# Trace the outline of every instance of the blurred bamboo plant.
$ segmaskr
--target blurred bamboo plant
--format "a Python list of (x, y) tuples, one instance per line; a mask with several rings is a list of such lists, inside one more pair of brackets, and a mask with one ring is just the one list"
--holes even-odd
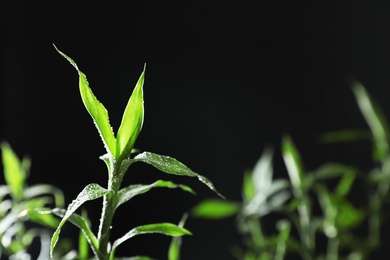
[[(32, 214), (28, 214), (29, 209), (37, 207), (55, 206), (62, 207), (64, 204), (64, 197), (62, 191), (52, 185), (46, 184), (38, 184), (30, 186), (27, 183), (30, 167), (30, 159), (26, 157), (20, 160), (9, 144), (5, 142), (0, 145), (5, 184), (0, 186), (0, 257), (11, 259), (36, 259), (41, 260), (49, 258), (49, 249), (51, 233), (53, 232), (59, 221), (51, 215)], [(40, 243), (40, 251), (33, 247), (34, 241), (38, 239)]]
[[(370, 259), (381, 244), (381, 233), (385, 218), (385, 206), (389, 199), (390, 174), (389, 127), (382, 112), (362, 84), (354, 80), (351, 85), (359, 108), (369, 128), (368, 132), (360, 130), (342, 130), (321, 135), (321, 140), (327, 143), (356, 140), (369, 137), (373, 147), (373, 159), (375, 167), (369, 172), (341, 163), (329, 162), (312, 171), (306, 170), (298, 149), (289, 135), (282, 136), (281, 150), (288, 178), (273, 180), (272, 152), (270, 148), (265, 149), (261, 157), (252, 170), (244, 174), (242, 193), (242, 201), (231, 201), (216, 199), (208, 199), (197, 204), (191, 211), (193, 217), (216, 219), (235, 217), (238, 229), (243, 239), (243, 245), (232, 250), (237, 259), (249, 260), (278, 259), (286, 259), (297, 256), (301, 259), (322, 259), (333, 260), (346, 259), (351, 260)], [(358, 205), (352, 200), (352, 188), (360, 181), (364, 186), (367, 199)], [(273, 232), (269, 232), (269, 220), (264, 219), (267, 214), (273, 216), (272, 223), (275, 227)]]

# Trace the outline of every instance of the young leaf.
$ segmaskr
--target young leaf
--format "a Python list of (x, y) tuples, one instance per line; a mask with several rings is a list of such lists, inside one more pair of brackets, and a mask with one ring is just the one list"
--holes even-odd
[(302, 194), (303, 184), (302, 186), (303, 180), (303, 167), (300, 155), (292, 140), (290, 136), (287, 135), (282, 138), (282, 147), (283, 157), (290, 179), (293, 189), (295, 194), (299, 196)]
[(171, 260), (179, 260), (180, 258), (180, 253), (181, 241), (181, 237), (174, 237), (171, 242), (170, 245), (168, 253), (168, 259)]
[(116, 154), (116, 158), (127, 158), (131, 153), (134, 144), (141, 130), (143, 124), (144, 118), (144, 111), (143, 88), (145, 72), (145, 66), (129, 100), (123, 115), (121, 124), (118, 131), (117, 135)]
[(110, 259), (114, 259), (114, 255), (117, 247), (124, 242), (137, 235), (157, 233), (166, 235), (174, 237), (178, 236), (187, 235), (192, 235), (192, 233), (186, 229), (171, 223), (158, 223), (156, 224), (150, 224), (141, 226), (134, 228), (127, 233), (119, 239), (115, 240), (112, 246), (112, 250), (110, 254)]
[(240, 208), (240, 204), (235, 202), (230, 201), (213, 199), (209, 199), (201, 202), (194, 207), (191, 212), (194, 217), (204, 218), (211, 219), (220, 219), (229, 217), (234, 215), (238, 212)]
[[(88, 217), (87, 211), (84, 209), (81, 214), (82, 222), (83, 225), (85, 225), (85, 231), (83, 231), (79, 232), (79, 236), (78, 249), (79, 247), (78, 254), (78, 258), (81, 259), (90, 259), (89, 255), (89, 249), (92, 245), (92, 243), (96, 246), (98, 246), (98, 241), (92, 242), (95, 237), (93, 233), (90, 229), (91, 222), (90, 221)], [(94, 256), (97, 256), (96, 252)]]
[(125, 188), (121, 189), (118, 193), (118, 203), (116, 207), (120, 207), (119, 206), (133, 198), (134, 196), (145, 193), (153, 188), (161, 187), (168, 188), (180, 188), (183, 190), (194, 194), (195, 192), (189, 187), (185, 185), (179, 185), (169, 181), (158, 180), (158, 181), (148, 185), (137, 184), (135, 185), (131, 185)]
[(352, 88), (356, 98), (359, 107), (366, 121), (370, 128), (374, 138), (375, 152), (375, 158), (380, 160), (384, 158), (389, 152), (389, 132), (388, 125), (382, 112), (361, 83), (355, 80), (352, 84)]
[(107, 153), (99, 157), (102, 161), (103, 160), (107, 167), (107, 169), (109, 173), (110, 176), (113, 172), (115, 162), (114, 162), (115, 160), (113, 156), (111, 154)]
[(7, 184), (11, 190), (12, 196), (16, 199), (21, 200), (23, 197), (23, 192), (24, 184), (26, 177), (26, 173), (22, 167), (21, 162), (15, 153), (12, 149), (9, 144), (4, 142), (0, 146), (2, 153), (2, 161), (4, 169), (4, 177)]
[(86, 76), (82, 71), (80, 71), (76, 63), (69, 57), (62, 52), (54, 45), (54, 46), (58, 53), (68, 60), (71, 64), (77, 71), (79, 75), (79, 88), (82, 100), (89, 114), (91, 115), (101, 137), (107, 151), (110, 154), (115, 158), (116, 152), (116, 140), (109, 121), (108, 113), (105, 107), (98, 100), (94, 95), (92, 91), (89, 86)]
[(89, 243), (87, 238), (85, 234), (81, 231), (79, 232), (78, 251), (78, 259), (90, 259), (89, 255), (90, 243)]
[(223, 198), (226, 198), (217, 191), (212, 182), (205, 177), (194, 172), (189, 168), (185, 165), (174, 158), (149, 152), (144, 152), (138, 155), (132, 160), (137, 163), (138, 161), (146, 163), (151, 165), (163, 172), (176, 175), (185, 176), (196, 177), (218, 195)]
[[(177, 237), (173, 237), (170, 244), (168, 252), (168, 260), (179, 260), (180, 258), (180, 250), (181, 246), (182, 238), (181, 236), (175, 236)], [(186, 212), (182, 217), (178, 225), (180, 228), (184, 227), (184, 225), (187, 219), (188, 215)]]
[(274, 258), (275, 260), (282, 259), (280, 260), (285, 259), (285, 256), (287, 245), (288, 240), (290, 236), (291, 226), (290, 222), (287, 219), (283, 219), (277, 222), (277, 228), (279, 232), (277, 245), (275, 254)]
[(288, 181), (284, 179), (279, 179), (273, 181), (268, 187), (264, 187), (264, 189), (258, 190), (254, 197), (245, 204), (243, 212), (246, 215), (250, 215), (255, 214), (260, 217), (261, 217), (281, 207), (291, 196), (290, 192), (285, 189), (291, 186)]
[(252, 177), (256, 192), (261, 192), (262, 189), (267, 189), (271, 186), (272, 182), (273, 173), (272, 160), (273, 154), (272, 149), (268, 148), (263, 151), (263, 153), (261, 157), (256, 163), (253, 169)]
[(348, 171), (350, 172), (345, 172), (334, 191), (334, 195), (338, 197), (339, 198), (346, 197), (349, 193), (356, 178), (356, 175), (354, 171)]
[(337, 201), (325, 185), (321, 184), (316, 184), (315, 187), (315, 191), (316, 191), (318, 195), (318, 199), (323, 213), (323, 230), (326, 236), (330, 238), (334, 238), (337, 234), (338, 231), (335, 224), (336, 222), (336, 218), (338, 213), (337, 208)]
[(52, 254), (55, 246), (58, 240), (61, 229), (64, 224), (73, 213), (83, 204), (87, 201), (94, 200), (103, 196), (109, 192), (109, 191), (94, 183), (87, 185), (79, 194), (76, 199), (72, 201), (72, 203), (68, 206), (67, 210), (57, 228), (52, 237), (51, 244), (51, 256)]

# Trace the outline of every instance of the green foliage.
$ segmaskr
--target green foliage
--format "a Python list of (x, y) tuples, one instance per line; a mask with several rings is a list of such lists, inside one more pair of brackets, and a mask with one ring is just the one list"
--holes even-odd
[(202, 202), (192, 209), (192, 215), (195, 217), (200, 217), (213, 219), (217, 219), (224, 218), (230, 216), (231, 216), (237, 213), (239, 209), (239, 203), (234, 202), (230, 201), (214, 199), (210, 199)]
[[(0, 185), (0, 256), (18, 259), (30, 257), (32, 243), (34, 239), (39, 239), (41, 243), (40, 259), (46, 259), (49, 257), (47, 247), (50, 237), (51, 229), (56, 227), (59, 222), (56, 218), (50, 215), (35, 214), (34, 208), (47, 206), (62, 207), (64, 204), (64, 198), (61, 190), (51, 185), (45, 184), (38, 184), (30, 187), (27, 182), (30, 166), (30, 160), (26, 157), (20, 160), (9, 144), (5, 142), (0, 145), (2, 157), (2, 162), (4, 173), (5, 185)], [(27, 223), (34, 223), (38, 227), (27, 227)]]
[[(347, 142), (359, 140), (368, 140), (372, 142), (374, 165), (373, 169), (367, 172), (342, 163), (328, 162), (312, 171), (306, 170), (300, 152), (290, 136), (286, 135), (282, 137), (281, 150), (288, 178), (273, 180), (272, 153), (270, 149), (266, 149), (252, 171), (244, 174), (241, 203), (236, 202), (212, 199), (203, 201), (192, 209), (192, 216), (210, 219), (235, 216), (238, 229), (243, 239), (242, 249), (234, 249), (234, 255), (240, 260), (281, 259), (297, 256), (301, 259), (326, 259), (330, 260), (345, 259), (370, 259), (375, 251), (380, 246), (382, 226), (385, 220), (384, 208), (389, 199), (390, 175), (389, 127), (379, 107), (369, 95), (366, 89), (359, 82), (354, 81), (351, 86), (359, 108), (369, 127), (369, 131), (357, 129), (342, 130), (323, 134), (320, 139), (324, 143)], [(367, 200), (357, 203), (351, 195), (352, 188), (365, 186), (365, 190), (359, 191), (367, 196)], [(275, 227), (275, 232), (266, 234), (264, 226), (271, 224), (263, 217), (270, 214), (274, 216), (272, 221)], [(319, 238), (325, 239), (325, 248)], [(316, 208), (320, 208), (320, 213), (316, 213)]]

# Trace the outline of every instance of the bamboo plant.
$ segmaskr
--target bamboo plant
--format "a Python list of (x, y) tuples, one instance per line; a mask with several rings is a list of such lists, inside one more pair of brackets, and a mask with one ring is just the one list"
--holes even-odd
[[(146, 163), (167, 174), (194, 177), (203, 183), (218, 195), (223, 197), (215, 188), (212, 182), (205, 177), (195, 172), (181, 162), (171, 157), (146, 151), (138, 153), (134, 146), (143, 126), (144, 116), (144, 98), (143, 89), (145, 77), (145, 66), (140, 76), (125, 108), (119, 128), (115, 136), (109, 121), (108, 112), (101, 102), (96, 98), (89, 86), (86, 75), (79, 69), (75, 61), (54, 46), (58, 53), (68, 61), (78, 72), (81, 98), (97, 129), (106, 151), (100, 158), (107, 166), (107, 186), (103, 187), (96, 183), (89, 183), (66, 208), (35, 208), (33, 211), (43, 214), (53, 214), (62, 218), (52, 236), (50, 246), (50, 253), (52, 257), (62, 229), (66, 222), (70, 222), (79, 228), (86, 238), (93, 254), (95, 259), (102, 260), (110, 260), (119, 259), (116, 255), (117, 248), (133, 237), (144, 234), (158, 233), (174, 237), (186, 235), (191, 235), (191, 232), (182, 226), (171, 223), (155, 223), (132, 227), (118, 239), (111, 241), (110, 232), (114, 224), (113, 219), (117, 209), (136, 196), (145, 193), (154, 188), (179, 188), (186, 192), (195, 193), (189, 186), (166, 180), (158, 180), (149, 184), (134, 184), (123, 187), (122, 182), (131, 165), (135, 163)], [(77, 212), (84, 203), (101, 198), (103, 200), (98, 232), (94, 235), (88, 220)], [(125, 259), (152, 259), (148, 256), (133, 256)], [(172, 246), (169, 254), (173, 255), (180, 249), (176, 246)]]

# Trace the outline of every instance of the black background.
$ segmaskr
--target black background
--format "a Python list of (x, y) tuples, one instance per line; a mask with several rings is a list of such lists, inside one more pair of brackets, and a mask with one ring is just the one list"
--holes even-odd
[[(114, 131), (118, 128), (123, 110), (145, 63), (147, 64), (145, 86), (145, 122), (136, 146), (142, 150), (173, 156), (195, 171), (211, 179), (219, 191), (231, 200), (241, 200), (242, 173), (254, 165), (266, 145), (273, 145), (278, 152), (281, 135), (290, 134), (300, 150), (307, 169), (312, 169), (329, 160), (341, 161), (364, 167), (369, 165), (371, 153), (369, 144), (359, 143), (359, 149), (351, 145), (325, 146), (317, 142), (318, 134), (332, 130), (367, 127), (358, 109), (351, 90), (345, 82), (346, 77), (353, 75), (365, 85), (388, 115), (390, 110), (388, 101), (389, 91), (390, 3), (385, 1), (112, 1), (0, 1), (1, 40), (0, 97), (0, 139), (8, 141), (19, 155), (29, 155), (32, 160), (30, 183), (50, 183), (64, 189), (68, 203), (90, 182), (106, 185), (106, 166), (97, 158), (105, 152), (100, 138), (80, 99), (77, 74), (73, 67), (54, 50), (53, 44), (76, 61), (79, 67), (87, 76), (92, 90), (108, 110)], [(143, 165), (133, 165), (123, 184), (152, 182), (157, 179), (169, 179), (191, 185), (198, 193), (195, 197), (177, 190), (154, 190), (135, 199), (118, 211), (113, 227), (113, 236), (118, 237), (135, 225), (166, 221), (177, 223), (183, 213), (202, 199), (216, 196), (207, 187), (190, 178), (171, 177)], [(215, 222), (189, 219), (186, 226), (195, 234), (183, 240), (183, 259), (232, 259), (229, 248), (241, 242), (232, 219)], [(165, 260), (170, 238), (159, 235), (150, 235), (129, 240), (118, 252), (127, 255), (146, 254)], [(101, 200), (86, 204), (97, 230)], [(276, 155), (276, 176), (286, 177), (281, 159)], [(68, 224), (64, 236), (72, 234), (72, 227)]]

